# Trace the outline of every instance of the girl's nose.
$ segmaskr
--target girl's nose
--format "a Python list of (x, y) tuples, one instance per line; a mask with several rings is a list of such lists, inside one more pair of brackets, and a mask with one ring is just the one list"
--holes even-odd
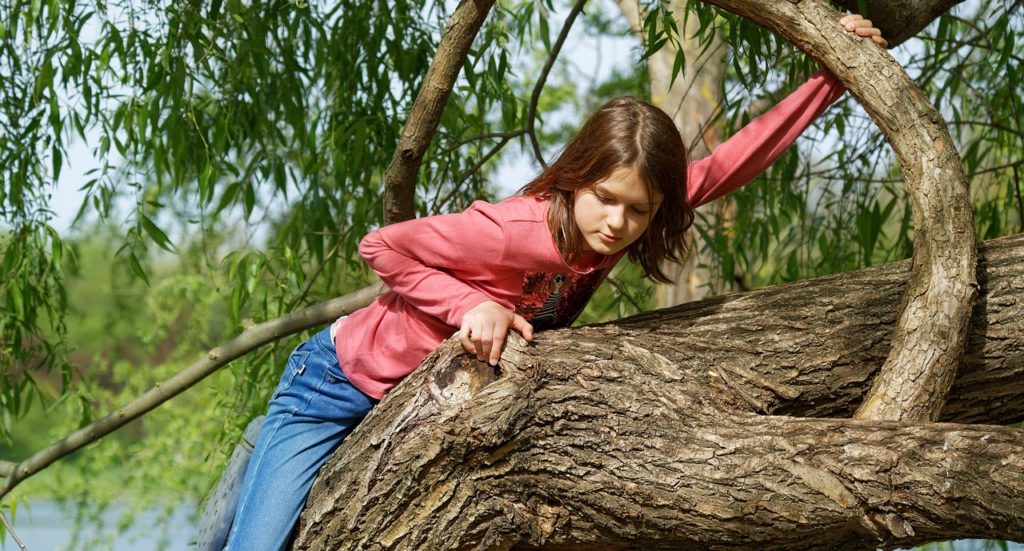
[(625, 213), (623, 208), (620, 204), (609, 209), (606, 220), (609, 229), (623, 229), (625, 222)]

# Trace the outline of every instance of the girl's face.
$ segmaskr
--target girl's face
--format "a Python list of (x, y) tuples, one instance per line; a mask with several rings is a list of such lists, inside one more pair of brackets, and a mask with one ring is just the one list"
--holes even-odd
[(653, 218), (663, 199), (662, 194), (657, 192), (652, 201), (646, 186), (631, 167), (619, 167), (606, 178), (590, 187), (577, 190), (574, 199), (574, 211), (575, 221), (584, 239), (584, 251), (593, 251), (606, 255), (614, 254), (626, 248), (640, 238)]

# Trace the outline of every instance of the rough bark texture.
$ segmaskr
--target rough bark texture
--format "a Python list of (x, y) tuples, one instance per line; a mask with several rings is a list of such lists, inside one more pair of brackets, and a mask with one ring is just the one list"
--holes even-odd
[(415, 218), (414, 202), (416, 178), (425, 151), (437, 130), (445, 105), (471, 46), (495, 0), (462, 0), (447, 23), (433, 60), (407, 119), (393, 157), (385, 173), (384, 225)]
[[(962, 537), (1024, 538), (1024, 430), (1001, 427), (806, 418), (849, 415), (888, 351), (898, 297), (903, 293), (910, 262), (900, 263), (713, 299), (603, 325), (544, 332), (528, 347), (514, 338), (496, 371), (463, 355), (457, 341), (447, 342), (385, 399), (344, 443), (313, 488), (294, 548), (300, 549), (489, 549), (542, 547), (551, 549), (700, 548), (844, 548), (889, 547)], [(1024, 235), (987, 242), (981, 249), (982, 294), (975, 308), (964, 369), (942, 417), (955, 422), (1006, 423), (1024, 418)]]

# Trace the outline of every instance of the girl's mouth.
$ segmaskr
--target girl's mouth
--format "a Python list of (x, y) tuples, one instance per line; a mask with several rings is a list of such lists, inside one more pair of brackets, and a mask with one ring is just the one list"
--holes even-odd
[(611, 243), (615, 243), (621, 240), (623, 238), (611, 236), (602, 232), (598, 232), (600, 237), (603, 242), (611, 244)]

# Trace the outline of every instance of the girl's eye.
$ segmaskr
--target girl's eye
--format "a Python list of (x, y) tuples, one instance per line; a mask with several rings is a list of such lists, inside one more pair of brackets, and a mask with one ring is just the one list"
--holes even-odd
[(595, 195), (599, 200), (599, 201), (603, 203), (607, 203), (611, 202), (611, 198), (597, 193), (595, 193)]
[(637, 207), (633, 207), (634, 212), (638, 214), (645, 215), (649, 214), (649, 210), (643, 208)]

